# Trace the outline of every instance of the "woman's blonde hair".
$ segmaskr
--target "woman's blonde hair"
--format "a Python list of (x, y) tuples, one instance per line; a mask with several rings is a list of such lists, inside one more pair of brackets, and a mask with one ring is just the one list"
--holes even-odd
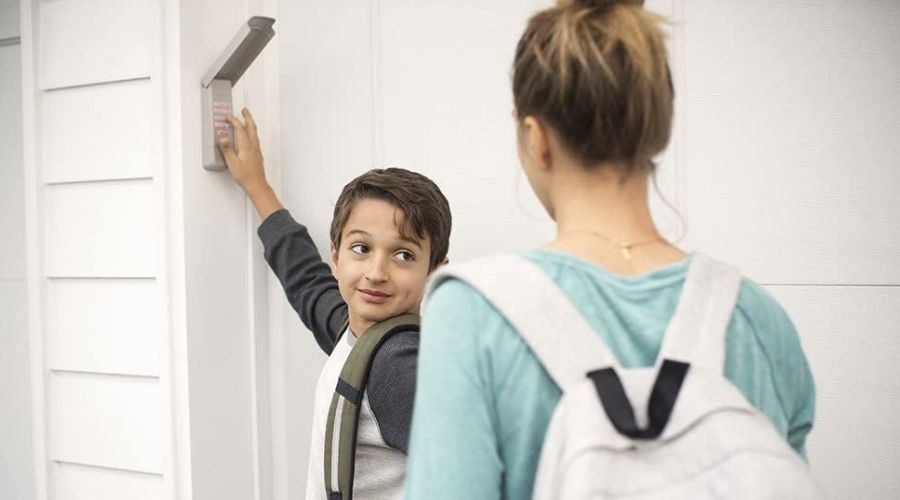
[(512, 75), (516, 113), (520, 121), (529, 115), (537, 117), (554, 130), (569, 151), (588, 167), (608, 161), (620, 164), (626, 175), (653, 169), (652, 159), (666, 147), (670, 137), (673, 109), (673, 90), (667, 59), (664, 34), (660, 27), (661, 17), (643, 9), (643, 0), (560, 0), (555, 7), (539, 12), (531, 18), (517, 46)]

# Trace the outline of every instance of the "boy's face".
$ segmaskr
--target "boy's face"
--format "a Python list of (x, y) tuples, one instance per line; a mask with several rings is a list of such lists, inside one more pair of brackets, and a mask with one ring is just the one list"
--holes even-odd
[(424, 293), (426, 281), (429, 274), (430, 242), (428, 238), (414, 241), (402, 238), (397, 223), (403, 220), (403, 213), (389, 202), (376, 199), (363, 199), (356, 202), (341, 232), (340, 248), (332, 248), (332, 270), (338, 282), (341, 295), (348, 305), (351, 331), (358, 336), (375, 323), (409, 312), (417, 313)]

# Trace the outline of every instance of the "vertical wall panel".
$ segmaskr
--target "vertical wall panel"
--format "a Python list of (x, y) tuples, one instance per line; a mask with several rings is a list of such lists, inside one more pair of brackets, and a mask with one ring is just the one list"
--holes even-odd
[(20, 45), (0, 46), (0, 279), (25, 279), (24, 210), (24, 188), (21, 126), (22, 122)]
[(80, 87), (43, 92), (41, 149), (44, 182), (95, 180), (140, 177), (149, 177), (151, 173), (150, 145), (154, 137), (151, 104), (153, 100), (151, 82), (145, 79), (104, 85)]
[(22, 75), (21, 46), (17, 39), (20, 35), (20, 17), (19, 0), (0, 0), (0, 323), (0, 440), (0, 495), (5, 500), (33, 500), (35, 494), (34, 455), (32, 436), (31, 386), (28, 331), (25, 239), (24, 170), (23, 166)]
[(328, 3), (308, 2), (282, 5), (279, 34), (281, 46), (286, 48), (280, 62), (282, 110), (281, 115), (283, 143), (292, 145), (283, 150), (282, 162), (285, 166), (284, 182), (286, 187), (285, 200), (303, 222), (308, 224), (319, 249), (325, 252), (331, 210), (342, 186), (354, 177), (375, 166), (372, 136), (372, 88), (370, 84), (371, 63), (368, 2), (343, 0)]
[(29, 352), (26, 299), (26, 284), (24, 280), (10, 280), (0, 279), (0, 361), (0, 427), (0, 496), (5, 500), (34, 500), (34, 480), (32, 434), (33, 427), (31, 407), (31, 380), (29, 372)]
[(19, 0), (0, 0), (0, 39), (15, 37), (20, 36), (19, 17)]
[(49, 368), (104, 373), (140, 375), (160, 375), (161, 333), (162, 323), (155, 280), (149, 279), (114, 280), (110, 279), (50, 279), (46, 285), (46, 330)]
[[(184, 272), (183, 306), (187, 373), (189, 380), (189, 402), (190, 462), (192, 493), (195, 498), (240, 499), (253, 497), (257, 486), (256, 451), (253, 350), (252, 292), (248, 268), (252, 231), (247, 220), (246, 196), (227, 172), (209, 172), (201, 167), (200, 79), (247, 19), (248, 5), (244, 2), (213, 0), (180, 2), (179, 21), (182, 27), (180, 53), (181, 75), (175, 92), (178, 96), (179, 156), (176, 183), (183, 191), (178, 221), (171, 231), (181, 233), (173, 240), (182, 245)], [(261, 70), (258, 59), (247, 73)], [(297, 123), (309, 119), (297, 117)], [(284, 31), (276, 24), (279, 35)]]
[(52, 474), (55, 487), (55, 500), (162, 500), (167, 498), (163, 486), (163, 478), (155, 474), (147, 474), (61, 463), (55, 463)]
[(152, 181), (131, 181), (76, 184), (45, 187), (45, 244), (44, 248), (45, 268), (48, 276), (77, 276), (153, 277), (157, 270), (156, 244), (159, 228)]
[(529, 16), (548, 2), (511, 0), (495, 2), (467, 1), (463, 2), (387, 0), (381, 2), (380, 25), (381, 46), (380, 65), (382, 112), (374, 126), (382, 128), (385, 164), (419, 171), (433, 179), (442, 189), (450, 202), (455, 222), (450, 259), (465, 258), (496, 250), (534, 246), (549, 239), (552, 229), (547, 216), (530, 189), (518, 163), (509, 72), (517, 41)]
[(157, 18), (154, 10), (157, 4), (154, 0), (41, 0), (39, 9), (40, 21), (40, 86), (45, 89), (150, 76), (153, 60), (154, 23)]
[(161, 418), (163, 417), (158, 379), (151, 378), (123, 377), (59, 372), (52, 372), (49, 381), (48, 429), (51, 460), (153, 473), (162, 473), (163, 446), (169, 441), (163, 439)]
[(687, 108), (687, 144), (689, 217), (693, 245), (742, 264), (750, 275), (763, 282), (834, 284), (900, 284), (900, 205), (895, 198), (900, 189), (900, 141), (896, 140), (900, 124), (900, 2), (723, 2), (715, 0), (686, 1)]
[(900, 477), (895, 472), (900, 469), (900, 422), (896, 417), (900, 402), (900, 345), (896, 340), (897, 325), (900, 321), (900, 287), (770, 287), (773, 293), (789, 312), (799, 331), (817, 384), (817, 410), (816, 425), (808, 442), (808, 455), (814, 471), (834, 499), (891, 499), (900, 497)]

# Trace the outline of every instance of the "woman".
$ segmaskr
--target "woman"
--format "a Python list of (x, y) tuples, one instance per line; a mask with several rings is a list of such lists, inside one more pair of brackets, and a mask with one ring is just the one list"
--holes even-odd
[[(642, 8), (642, 1), (564, 0), (532, 17), (516, 49), (512, 78), (520, 162), (535, 194), (557, 225), (556, 238), (540, 249), (522, 253), (556, 283), (625, 367), (652, 366), (679, 298), (692, 257), (662, 237), (651, 218), (647, 194), (655, 169), (652, 159), (667, 146), (672, 124), (673, 94), (660, 18)], [(422, 337), (406, 496), (409, 500), (530, 498), (547, 424), (562, 393), (514, 329), (484, 297), (461, 281), (450, 281), (436, 289), (427, 306)], [(726, 333), (725, 375), (755, 407), (769, 417), (779, 432), (801, 456), (815, 414), (813, 381), (795, 329), (782, 308), (760, 287), (744, 278)]]

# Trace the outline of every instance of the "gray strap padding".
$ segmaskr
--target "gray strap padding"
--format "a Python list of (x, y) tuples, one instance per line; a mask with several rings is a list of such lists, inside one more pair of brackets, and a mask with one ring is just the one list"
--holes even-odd
[(698, 253), (692, 257), (686, 279), (676, 311), (669, 324), (657, 363), (667, 359), (703, 366), (719, 372), (724, 371), (726, 338), (727, 328), (735, 306), (741, 283), (741, 274), (730, 266)]
[(458, 265), (451, 265), (436, 273), (429, 287), (429, 296), (443, 282), (452, 278), (461, 280), (477, 290), (498, 310), (523, 338), (557, 385), (563, 390), (585, 379), (588, 372), (598, 369), (618, 366), (617, 361), (598, 334), (552, 280), (535, 264), (520, 256), (512, 254), (502, 254), (481, 258)]

